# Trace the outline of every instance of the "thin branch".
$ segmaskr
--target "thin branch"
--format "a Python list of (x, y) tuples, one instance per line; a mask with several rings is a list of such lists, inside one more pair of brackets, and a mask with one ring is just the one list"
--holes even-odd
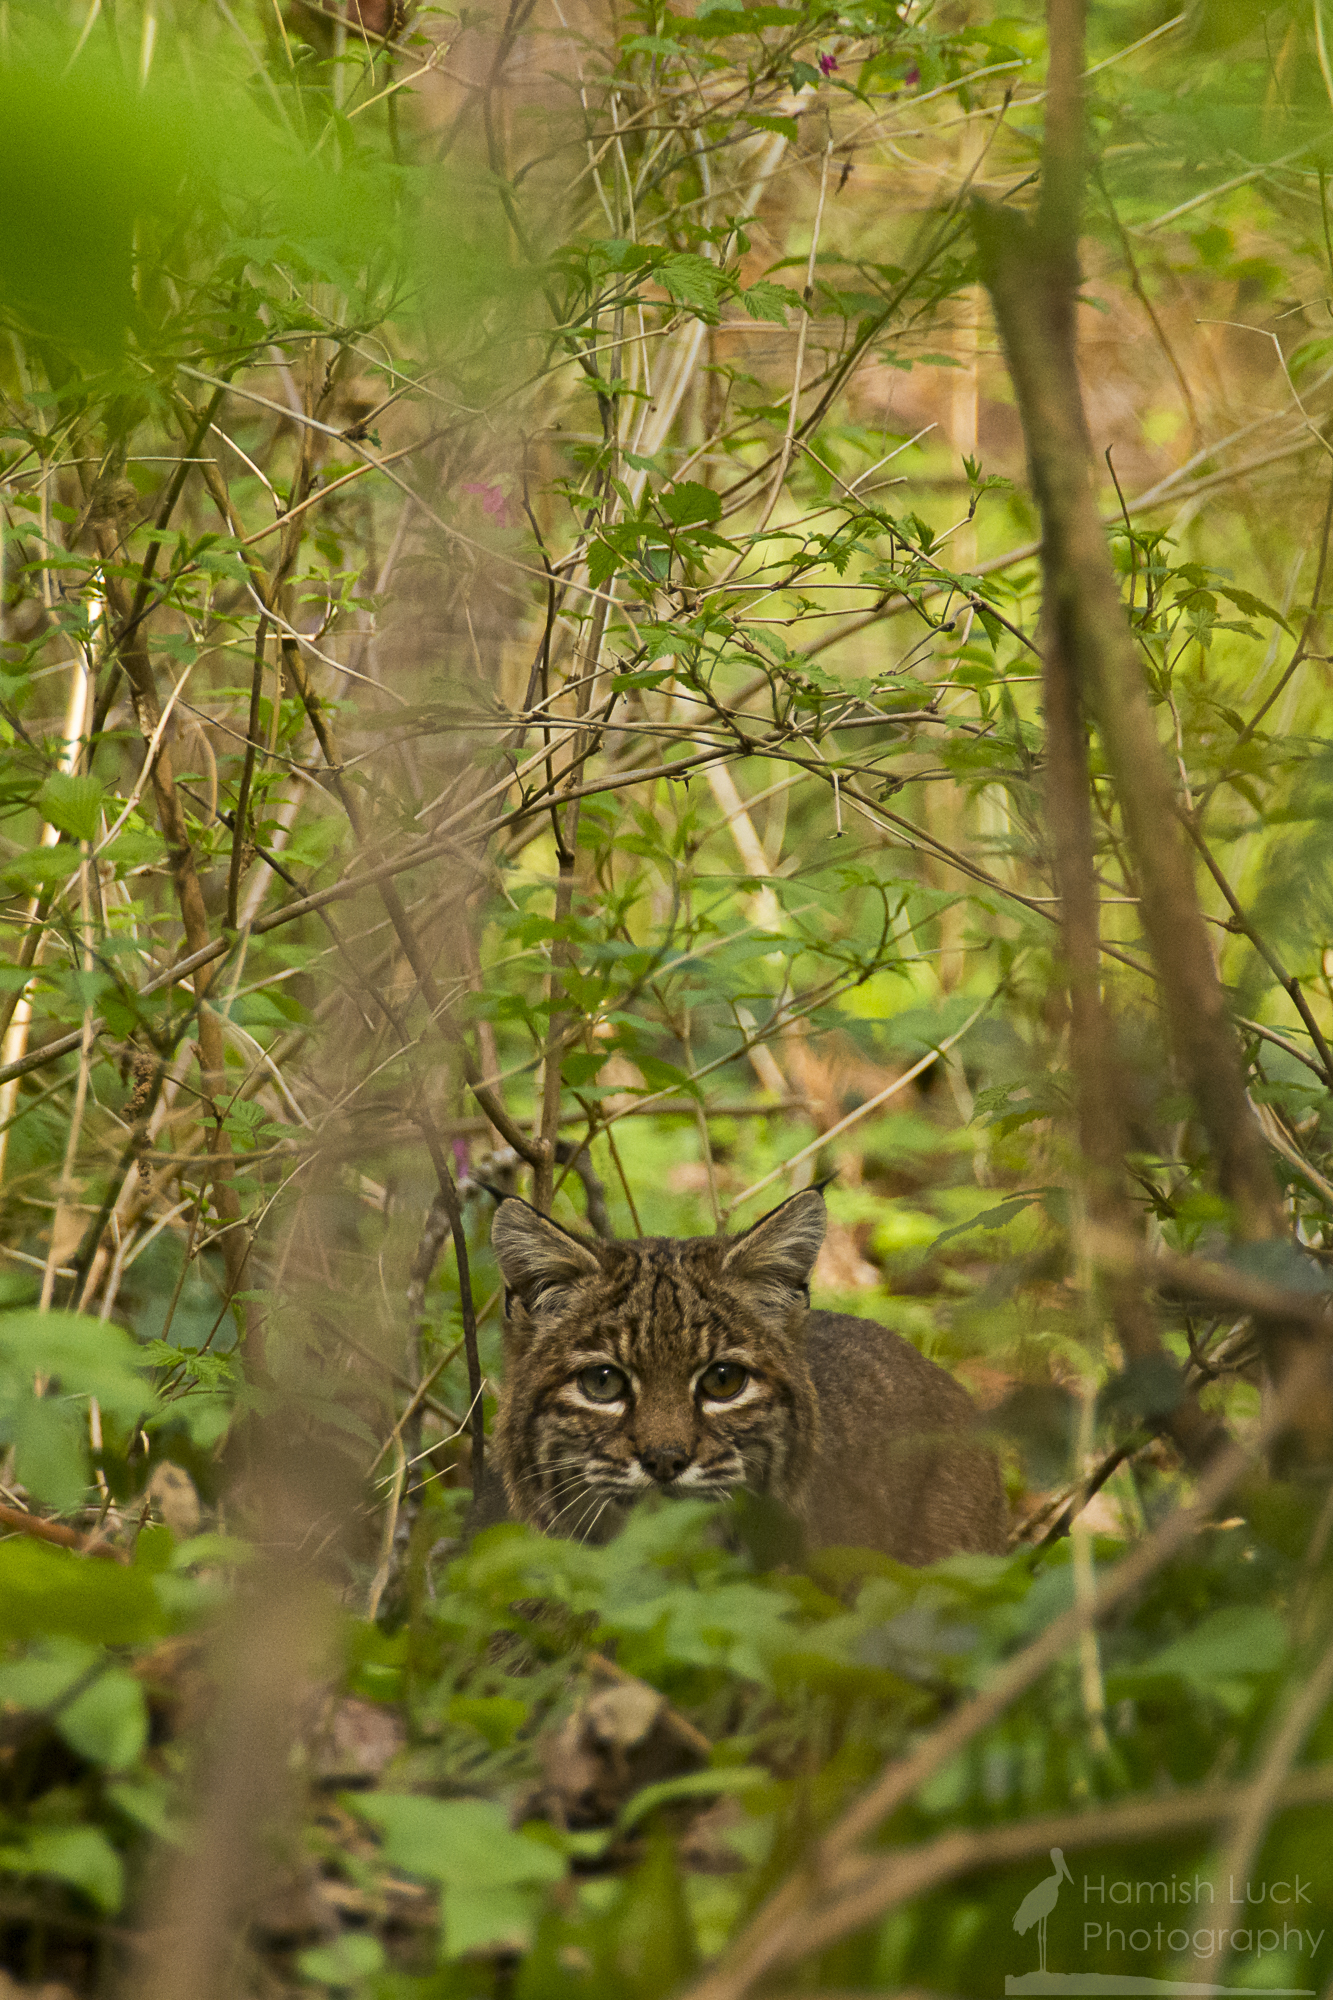
[(1298, 980), (1288, 972), (1274, 950), (1269, 946), (1246, 913), (1208, 847), (1197, 822), (1197, 815), (1182, 809), (1180, 819), (1200, 856), (1232, 912), (1234, 927), (1244, 934), (1265, 962), (1301, 1017), (1314, 1045), (1324, 1081), (1333, 1089), (1333, 1056), (1315, 1018)]

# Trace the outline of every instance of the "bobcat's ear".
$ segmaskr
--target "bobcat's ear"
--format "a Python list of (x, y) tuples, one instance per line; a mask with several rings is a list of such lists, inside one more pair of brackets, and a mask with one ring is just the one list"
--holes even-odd
[(824, 1237), (827, 1218), (822, 1192), (807, 1188), (766, 1215), (735, 1240), (723, 1263), (723, 1275), (746, 1284), (781, 1307), (788, 1306), (793, 1295), (808, 1297), (808, 1281)]
[(564, 1292), (582, 1277), (599, 1274), (602, 1268), (594, 1251), (520, 1199), (507, 1196), (498, 1206), (492, 1224), (491, 1239), (506, 1287), (506, 1307), (514, 1295), (530, 1315), (558, 1305)]

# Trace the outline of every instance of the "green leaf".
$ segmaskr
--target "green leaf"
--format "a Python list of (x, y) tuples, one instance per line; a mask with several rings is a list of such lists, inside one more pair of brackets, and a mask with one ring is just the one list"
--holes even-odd
[(0, 1638), (19, 1641), (62, 1634), (100, 1644), (127, 1645), (143, 1642), (164, 1630), (167, 1623), (151, 1575), (107, 1561), (95, 1561), (23, 1537), (0, 1542)]
[(296, 1962), (303, 1978), (332, 1987), (350, 1988), (361, 1980), (383, 1971), (386, 1963), (384, 1950), (378, 1939), (366, 1931), (343, 1931), (332, 1944), (314, 1947), (301, 1952)]
[(779, 133), (794, 143), (799, 139), (799, 128), (795, 118), (777, 114), (767, 114), (755, 112), (746, 112), (744, 121), (752, 127), (762, 130)]
[(62, 1393), (96, 1397), (103, 1409), (128, 1424), (153, 1407), (153, 1391), (145, 1376), (145, 1364), (138, 1343), (121, 1326), (62, 1310), (41, 1312), (29, 1309), (0, 1315), (0, 1365), (26, 1377), (39, 1373), (57, 1382)]
[(442, 1884), (445, 1954), (453, 1958), (475, 1950), (527, 1943), (535, 1920), (537, 1903), (526, 1891), (556, 1881), (565, 1874), (566, 1860), (543, 1840), (511, 1829), (505, 1808), (495, 1801), (476, 1799), (441, 1800), (406, 1794), (379, 1793), (347, 1798), (346, 1803), (383, 1832), (383, 1858), (392, 1866)]
[(481, 1951), (522, 1950), (530, 1943), (539, 1910), (537, 1899), (525, 1889), (509, 1887), (455, 1889), (445, 1885), (441, 1897), (444, 1955), (453, 1959)]
[(684, 481), (660, 495), (660, 504), (673, 523), (678, 526), (701, 522), (712, 522), (721, 518), (721, 497), (710, 488), (693, 481)]
[(287, 853), (297, 864), (313, 868), (324, 864), (337, 849), (347, 830), (347, 822), (335, 814), (326, 814), (301, 823), (293, 830), (287, 845)]
[[(233, 71), (226, 42), (210, 45), (208, 90), (200, 90), (161, 54), (140, 83), (124, 70), (111, 36), (93, 36), (74, 61), (71, 42), (57, 30), (44, 37), (17, 34), (0, 73), (0, 176), (9, 204), (8, 226), (0, 236), (0, 302), (51, 338), (111, 360), (132, 327), (143, 341), (157, 329), (133, 286), (136, 233), (149, 245), (224, 204), (230, 209), (230, 240), (217, 238), (218, 254), (235, 255), (247, 241), (235, 228), (237, 203), (262, 204), (265, 236), (250, 243), (257, 264), (289, 260), (352, 287), (355, 265), (392, 247), (396, 209), (390, 177), (351, 143), (322, 150), (307, 147), (265, 115), (241, 60)], [(450, 262), (454, 293), (464, 290), (470, 243), (459, 241)], [(492, 294), (496, 258), (484, 254)], [(56, 29), (59, 10), (39, 9)], [(465, 226), (476, 235), (477, 217), (469, 213)]]
[(26, 1831), (19, 1840), (0, 1846), (0, 1872), (20, 1876), (48, 1876), (66, 1883), (86, 1897), (98, 1910), (109, 1915), (119, 1911), (124, 1897), (124, 1870), (120, 1857), (100, 1829), (85, 1827), (39, 1828)]
[(493, 1749), (505, 1748), (511, 1743), (531, 1712), (531, 1703), (505, 1696), (456, 1696), (450, 1702), (448, 1712), (451, 1725), (474, 1728)]
[(99, 1648), (78, 1641), (57, 1639), (24, 1656), (0, 1664), (0, 1703), (32, 1710), (43, 1710), (56, 1705), (100, 1659)]
[(1288, 1653), (1288, 1637), (1282, 1621), (1275, 1611), (1259, 1605), (1230, 1605), (1206, 1616), (1194, 1629), (1136, 1667), (1116, 1674), (1116, 1683), (1171, 1675), (1207, 1687), (1239, 1677), (1270, 1673), (1281, 1667)]
[(498, 1802), (478, 1799), (440, 1800), (417, 1795), (382, 1792), (346, 1800), (349, 1805), (382, 1831), (384, 1859), (407, 1872), (460, 1887), (481, 1889), (557, 1880), (564, 1874), (564, 1862), (546, 1842), (510, 1828), (506, 1811)]
[(692, 1097), (701, 1098), (701, 1088), (685, 1070), (660, 1058), (642, 1052), (638, 1058), (638, 1065), (647, 1082), (653, 1090), (674, 1089)]
[(761, 280), (741, 293), (740, 302), (752, 319), (785, 324), (786, 312), (790, 309), (799, 309), (803, 303), (799, 295), (791, 289), (768, 280)]
[(37, 795), (37, 802), (46, 820), (61, 832), (81, 841), (94, 842), (99, 831), (101, 810), (105, 794), (100, 782), (90, 776), (77, 776), (62, 772), (51, 774)]
[(759, 1767), (747, 1765), (694, 1772), (646, 1786), (632, 1797), (622, 1809), (617, 1822), (622, 1831), (627, 1831), (660, 1806), (680, 1799), (736, 1794), (772, 1784), (771, 1774)]
[(1042, 1197), (1039, 1191), (1014, 1197), (994, 1207), (981, 1212), (966, 1222), (954, 1225), (943, 1230), (934, 1241), (935, 1249), (952, 1238), (968, 1233), (978, 1228), (994, 1231), (1004, 1226)]
[(1295, 378), (1326, 360), (1333, 351), (1333, 337), (1325, 335), (1315, 337), (1299, 344), (1287, 358), (1287, 371)]
[(80, 850), (64, 841), (52, 847), (38, 846), (5, 860), (3, 871), (6, 885), (19, 892), (34, 893), (43, 889), (56, 887), (79, 870)]
[(133, 1676), (122, 1669), (112, 1669), (100, 1675), (88, 1688), (58, 1714), (56, 1720), (60, 1734), (79, 1755), (109, 1771), (124, 1771), (137, 1761), (147, 1745), (149, 1719), (143, 1688)]
[(172, 1845), (183, 1844), (184, 1833), (172, 1815), (173, 1794), (169, 1783), (162, 1776), (152, 1775), (133, 1779), (118, 1779), (106, 1785), (105, 1795), (109, 1803), (135, 1826)]
[(674, 301), (707, 317), (715, 314), (722, 298), (737, 289), (732, 281), (706, 258), (693, 253), (674, 253), (663, 258), (654, 273)]
[(71, 1511), (83, 1503), (91, 1475), (86, 1425), (70, 1403), (34, 1396), (30, 1382), (16, 1381), (0, 1367), (0, 1441), (13, 1445), (15, 1477), (32, 1497), (58, 1511)]
[(76, 1754), (113, 1772), (125, 1769), (139, 1757), (147, 1743), (149, 1721), (142, 1686), (124, 1669), (110, 1666), (102, 1649), (86, 1642), (58, 1637), (28, 1656), (0, 1664), (0, 1703), (50, 1715), (56, 1728)]
[(1290, 634), (1292, 628), (1287, 618), (1275, 607), (1249, 592), (1215, 580), (1212, 586), (1218, 595), (1225, 598), (1246, 615), (1275, 623)]
[[(118, 1326), (66, 1312), (41, 1312), (30, 1309), (0, 1315), (0, 1440), (15, 1447), (17, 1477), (37, 1500), (64, 1511), (81, 1504), (90, 1474), (86, 1415), (74, 1399), (96, 1397), (101, 1408), (127, 1426), (141, 1420), (154, 1406), (153, 1389), (143, 1376), (144, 1361), (135, 1340)], [(35, 1392), (37, 1379), (45, 1379), (45, 1394)]]
[(625, 558), (604, 539), (599, 538), (592, 543), (588, 558), (589, 583), (595, 588), (599, 588), (611, 579), (622, 566)]

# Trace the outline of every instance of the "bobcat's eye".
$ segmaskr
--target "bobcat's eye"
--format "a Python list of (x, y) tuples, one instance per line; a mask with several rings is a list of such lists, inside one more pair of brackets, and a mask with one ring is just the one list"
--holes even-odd
[(621, 1370), (609, 1364), (600, 1364), (585, 1368), (577, 1378), (579, 1388), (593, 1402), (610, 1403), (623, 1399), (628, 1387), (628, 1379)]
[(748, 1371), (737, 1363), (721, 1361), (711, 1365), (700, 1378), (699, 1387), (703, 1394), (712, 1400), (729, 1401), (736, 1397), (749, 1379)]

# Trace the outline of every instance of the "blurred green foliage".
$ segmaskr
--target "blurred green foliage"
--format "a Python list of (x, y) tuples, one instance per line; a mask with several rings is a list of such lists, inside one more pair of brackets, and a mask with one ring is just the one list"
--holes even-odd
[[(658, 2000), (715, 1958), (887, 1760), (908, 1753), (1189, 1491), (1154, 1430), (1193, 1360), (1209, 1407), (1243, 1430), (1259, 1400), (1244, 1324), (1164, 1307), (1169, 1364), (1124, 1366), (1081, 1279), (1062, 989), (1042, 817), (1034, 526), (1001, 384), (979, 337), (964, 193), (974, 175), (1021, 202), (1038, 159), (1047, 42), (1039, 16), (887, 4), (635, 6), (604, 33), (507, 42), (505, 23), (423, 9), (380, 47), (324, 7), (10, 3), (0, 8), (1, 857), (16, 1054), (79, 1042), (2, 1089), (4, 1265), (0, 1272), (0, 1966), (98, 1988), (114, 1927), (141, 1922), (191, 1805), (181, 1672), (263, 1554), (234, 1530), (226, 1490), (256, 1412), (355, 1476), (378, 1510), (336, 1544), (343, 1687), (402, 1736), (378, 1777), (301, 1775), (324, 1929), (251, 1941), (270, 1986), (384, 2000)], [(1290, 984), (1331, 1032), (1327, 669), (1319, 605), (1330, 362), (1329, 85), (1320, 12), (1223, 4), (1180, 18), (1120, 0), (1093, 12), (1085, 335), (1096, 428), (1130, 440), (1139, 493), (1164, 481), (1170, 508), (1105, 503), (1127, 609), (1182, 798), (1251, 923), (1203, 885), (1292, 1231), (1241, 1268), (1317, 1290), (1333, 1246), (1328, 1074)], [(562, 1017), (561, 1133), (582, 1141), (616, 1233), (703, 1233), (828, 1173), (831, 1243), (816, 1300), (891, 1325), (978, 1388), (1028, 1544), (920, 1574), (850, 1551), (784, 1570), (772, 1521), (688, 1506), (642, 1513), (605, 1549), (494, 1527), (466, 1547), (461, 1280), (447, 1251), (403, 1306), (433, 1190), (421, 1120), (434, 1118), (460, 1176), (484, 1374), (502, 1369), (488, 1190), (506, 1174), (455, 1068), (462, 1035), (516, 1117), (537, 1117), (551, 1024)], [(1103, 1631), (1094, 1661), (1063, 1660), (894, 1815), (878, 1852), (1252, 1775), (1329, 1643), (1327, 1496), (1280, 1482), (1201, 1535)], [(1152, 1241), (1228, 1255), (1206, 1144), (1166, 1060), (1117, 807), (1094, 740), (1096, 842), (1134, 1132), (1130, 1171)], [(810, 1989), (991, 1995), (1035, 1956), (1012, 1918), (1043, 1856), (949, 1879), (797, 1967)], [(661, 1693), (709, 1748), (692, 1769), (626, 1782), (593, 1826), (563, 1825), (549, 1798), (552, 1748), (595, 1684), (594, 1651)], [(1274, 1818), (1225, 1984), (1320, 1989), (1333, 1965), (1318, 1913), (1290, 1944), (1281, 1883), (1331, 1903), (1326, 1805)], [(1080, 1852), (1048, 1939), (1053, 1970), (1178, 1980), (1184, 1947), (1089, 1939), (1089, 1884), (1202, 1880), (1219, 1851), (1206, 1827)], [(155, 728), (121, 678), (139, 633), (155, 683), (206, 925), (226, 946), (209, 993), (226, 1041), (221, 1088), (200, 1076), (196, 996), (161, 975), (182, 952), (181, 872), (143, 761)], [(567, 908), (539, 732), (589, 728)], [(443, 1040), (361, 864), (393, 862), (455, 1030)], [(1033, 1546), (1088, 1462), (1117, 1455), (1086, 1539)], [(1316, 1766), (1333, 1751), (1326, 1704), (1291, 1757)], [(560, 1172), (554, 1213), (587, 1221), (589, 1183)], [(224, 1269), (227, 1227), (254, 1230), (240, 1292)], [(400, 1419), (411, 1382), (439, 1366), (417, 1436)], [(946, 442), (956, 376), (985, 420)], [(601, 672), (593, 711), (577, 709), (587, 648)], [(798, 341), (807, 398), (787, 425)]]

